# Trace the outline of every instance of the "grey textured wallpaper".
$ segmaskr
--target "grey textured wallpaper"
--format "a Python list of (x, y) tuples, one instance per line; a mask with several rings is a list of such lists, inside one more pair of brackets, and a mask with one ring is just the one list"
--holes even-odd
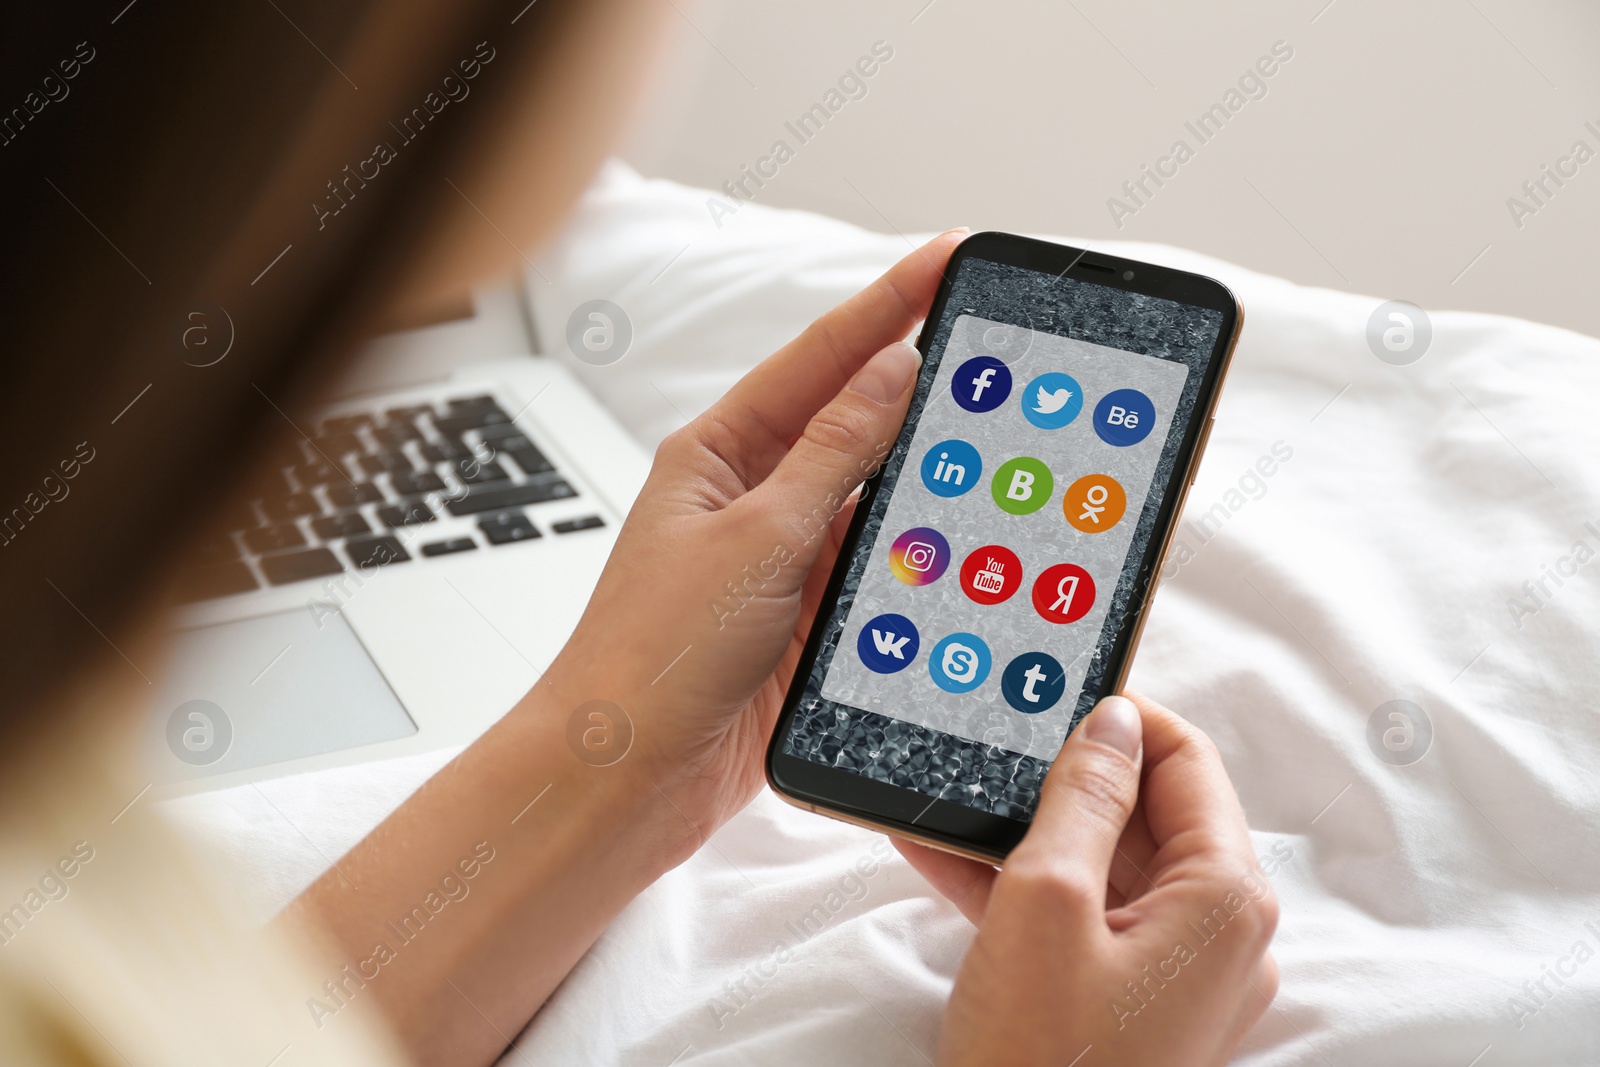
[[(1223, 317), (1215, 311), (971, 258), (961, 265), (908, 418), (917, 433), (903, 434), (886, 462), (881, 490), (870, 503), (868, 519), (784, 748), (792, 755), (1007, 817), (1028, 821), (1044, 774), (1064, 738), (1094, 703), (1105, 684), (1106, 654), (1115, 642), (1181, 441), (1181, 429), (1195, 402)], [(1066, 626), (1047, 621), (1032, 606), (1028, 584), (1045, 567), (1066, 560), (1100, 576), (1092, 609)], [(1021, 714), (1001, 696), (1001, 675), (1009, 659), (1037, 649), (1060, 662), (1067, 687), (1058, 705), (1040, 714)], [(983, 605), (962, 594), (957, 571), (967, 554), (986, 544), (1014, 548), (1028, 580), (1005, 603)], [(1112, 388), (1136, 388), (1154, 401), (1155, 421), (1142, 445), (1116, 448), (1095, 435), (1089, 408)], [(1104, 533), (1082, 533), (1065, 519), (1062, 495), (1080, 474), (1112, 475), (1126, 490), (1126, 515)], [(991, 499), (990, 480), (998, 465), (1015, 456), (1037, 457), (1056, 478), (1048, 504), (1028, 514), (1008, 514)], [(993, 657), (985, 683), (963, 693), (934, 682), (928, 662), (936, 641), (960, 632), (980, 637)], [(1022, 390), (1044, 372), (1065, 372), (1081, 383), (1083, 411), (1063, 428), (1042, 430), (1023, 415)], [(913, 621), (921, 641), (915, 665), (890, 674), (864, 666), (856, 641), (873, 656), (863, 627), (886, 611)], [(977, 414), (952, 400), (951, 377), (967, 358), (992, 355), (1011, 373), (1011, 392), (1003, 406)], [(930, 491), (918, 469), (931, 447), (949, 438), (972, 444), (983, 467), (970, 490), (952, 498)], [(891, 542), (904, 532), (926, 527), (948, 539), (944, 577), (891, 571)]]

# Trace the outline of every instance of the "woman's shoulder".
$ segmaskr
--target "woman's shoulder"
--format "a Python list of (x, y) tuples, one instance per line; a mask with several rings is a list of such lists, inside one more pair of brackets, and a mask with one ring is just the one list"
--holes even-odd
[(292, 1047), (296, 1064), (385, 1065), (402, 1062), (376, 1025), (360, 1009), (330, 1017), (309, 1007), (327, 997), (305, 950), (280, 931), (254, 926), (237, 905), (237, 895), (160, 817), (148, 801), (116, 811), (127, 799), (80, 781), (72, 798), (30, 798), (28, 818), (0, 829), (0, 1063), (157, 1065), (276, 1062)]

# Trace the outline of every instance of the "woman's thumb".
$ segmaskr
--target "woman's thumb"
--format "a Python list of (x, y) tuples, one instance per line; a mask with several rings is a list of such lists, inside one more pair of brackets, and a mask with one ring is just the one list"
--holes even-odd
[(883, 348), (861, 367), (840, 392), (810, 420), (804, 432), (770, 476), (746, 498), (781, 529), (794, 547), (794, 573), (804, 575), (816, 558), (827, 536), (830, 524), (856, 486), (875, 473), (889, 453), (902, 425), (921, 363), (920, 352), (902, 340)]
[(1081, 877), (1086, 906), (1103, 910), (1105, 887), (1119, 839), (1137, 801), (1142, 750), (1142, 719), (1136, 706), (1125, 697), (1112, 696), (1102, 699), (1065, 744), (1045, 780), (1036, 813), (1026, 837), (1011, 854), (1007, 867), (1038, 861), (1058, 868), (1064, 863)]

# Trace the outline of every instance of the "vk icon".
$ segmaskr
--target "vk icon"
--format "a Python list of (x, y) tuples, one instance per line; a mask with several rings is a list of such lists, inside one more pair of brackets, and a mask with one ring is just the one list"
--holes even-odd
[(929, 670), (935, 684), (944, 691), (959, 694), (969, 692), (981, 685), (988, 677), (992, 663), (990, 650), (984, 642), (973, 634), (958, 632), (949, 635), (938, 642), (930, 653)]
[(873, 673), (892, 674), (902, 670), (911, 664), (919, 649), (919, 637), (915, 626), (906, 617), (893, 613), (886, 613), (875, 617), (868, 622), (858, 637), (857, 650), (859, 658)]
[(1126, 447), (1142, 442), (1151, 431), (1156, 416), (1151, 400), (1142, 392), (1132, 389), (1119, 389), (1106, 394), (1096, 405), (1093, 421), (1095, 431), (1102, 440), (1113, 446)]
[(963, 409), (976, 413), (985, 413), (995, 409), (1005, 402), (1010, 393), (1012, 382), (1010, 370), (1002, 361), (992, 356), (979, 356), (968, 360), (959, 367), (953, 376), (951, 385), (953, 398)]
[(1040, 429), (1053, 430), (1062, 428), (1074, 421), (1081, 411), (1083, 402), (1081, 385), (1069, 375), (1058, 372), (1048, 372), (1032, 380), (1023, 391), (1021, 400), (1023, 413), (1029, 422)]
[(976, 448), (965, 440), (951, 439), (935, 444), (924, 457), (920, 469), (922, 479), (928, 490), (938, 496), (949, 498), (964, 494), (976, 484), (982, 472), (982, 459)]
[(1001, 683), (1002, 694), (1013, 709), (1026, 714), (1035, 714), (1052, 708), (1062, 698), (1065, 688), (1065, 673), (1059, 662), (1047, 654), (1040, 652), (1028, 652), (1012, 660), (1003, 673)]

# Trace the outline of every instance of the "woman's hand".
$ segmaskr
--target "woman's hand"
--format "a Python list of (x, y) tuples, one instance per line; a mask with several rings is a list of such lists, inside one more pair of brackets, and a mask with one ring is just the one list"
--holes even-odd
[(966, 232), (952, 230), (913, 252), (863, 292), (840, 305), (751, 372), (708, 411), (665, 440), (575, 635), (546, 676), (564, 709), (598, 698), (620, 705), (634, 727), (633, 749), (616, 771), (646, 775), (682, 815), (687, 829), (679, 859), (750, 799), (761, 785), (763, 752), (793, 674), (850, 515), (850, 494), (882, 463), (901, 427), (921, 361), (904, 339), (928, 311), (949, 255)]
[(978, 926), (977, 935), (958, 975), (942, 1027), (940, 1063), (1154, 1067), (1224, 1064), (1276, 994), (1278, 970), (1267, 950), (1278, 918), (1275, 898), (1253, 855), (1245, 820), (1215, 748), (1204, 735), (1171, 712), (1140, 696), (1104, 699), (1067, 742), (1048, 776), (1033, 824), (1002, 870), (912, 844), (898, 842), (901, 852)]

